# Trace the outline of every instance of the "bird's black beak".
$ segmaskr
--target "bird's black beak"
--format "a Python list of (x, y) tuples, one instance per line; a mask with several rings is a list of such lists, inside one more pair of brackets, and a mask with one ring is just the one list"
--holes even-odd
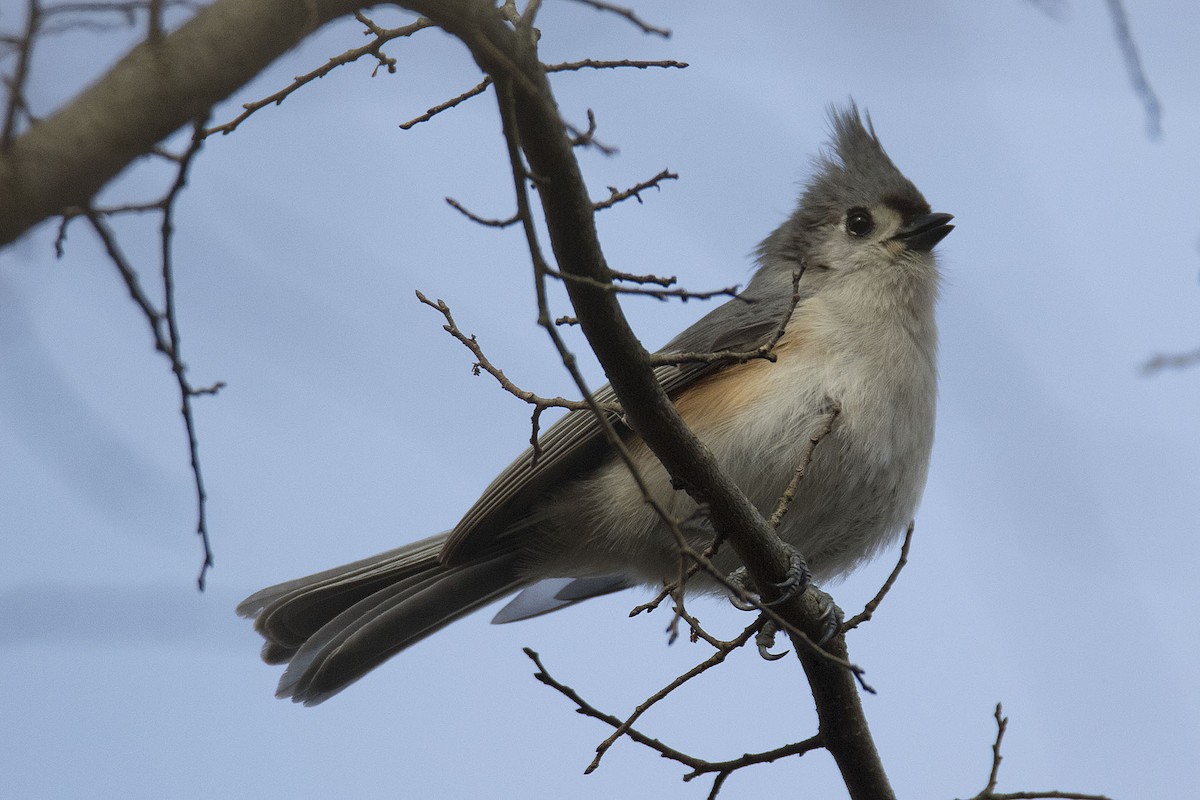
[(902, 240), (909, 249), (922, 252), (929, 252), (946, 236), (953, 230), (954, 226), (948, 223), (955, 217), (947, 213), (931, 213), (917, 217), (898, 231), (894, 238)]

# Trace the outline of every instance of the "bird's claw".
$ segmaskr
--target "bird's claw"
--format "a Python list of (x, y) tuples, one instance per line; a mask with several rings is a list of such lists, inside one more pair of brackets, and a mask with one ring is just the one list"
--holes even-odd
[(764, 601), (760, 594), (750, 589), (751, 582), (744, 566), (729, 574), (728, 581), (751, 601), (744, 600), (735, 593), (731, 594), (730, 603), (740, 610), (747, 611), (760, 607), (774, 608), (802, 595), (811, 583), (811, 573), (803, 556), (792, 547), (785, 545), (788, 551), (789, 563), (785, 580), (770, 585), (779, 593), (777, 597), (769, 601)]
[(774, 599), (763, 604), (768, 607), (777, 607), (802, 594), (809, 586), (811, 579), (811, 573), (803, 556), (796, 550), (788, 545), (789, 555), (789, 564), (786, 578), (782, 581), (772, 585), (780, 594)]
[(774, 646), (778, 627), (773, 621), (767, 620), (760, 631), (755, 635), (755, 642), (761, 658), (770, 661), (775, 661), (780, 659), (787, 655), (790, 651), (786, 650), (776, 653), (770, 652), (770, 648)]
[(842, 611), (828, 594), (818, 591), (818, 596), (821, 606), (819, 620), (821, 624), (821, 634), (815, 643), (819, 646), (823, 646), (841, 631), (844, 615)]
[[(749, 589), (750, 582), (746, 568), (743, 565), (728, 575), (727, 580), (735, 587), (736, 591), (731, 591), (729, 599), (731, 604), (740, 611), (752, 611), (758, 608), (759, 595)], [(749, 600), (743, 599), (742, 595), (746, 596)]]

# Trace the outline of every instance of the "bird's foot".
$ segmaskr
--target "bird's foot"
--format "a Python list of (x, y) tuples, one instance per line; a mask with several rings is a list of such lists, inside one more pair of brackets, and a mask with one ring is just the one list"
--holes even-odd
[(803, 556), (794, 547), (784, 544), (788, 551), (789, 563), (785, 579), (772, 585), (779, 592), (777, 597), (764, 604), (769, 607), (776, 607), (802, 595), (811, 583), (811, 573)]
[(791, 651), (786, 650), (776, 653), (770, 651), (775, 643), (776, 636), (779, 630), (777, 624), (771, 620), (767, 620), (760, 631), (755, 635), (755, 641), (760, 657), (765, 660), (772, 661), (778, 660), (787, 655)]
[(820, 607), (818, 619), (821, 624), (820, 634), (816, 641), (817, 646), (822, 646), (829, 642), (832, 638), (840, 632), (844, 619), (844, 613), (834, 601), (830, 595), (814, 587), (812, 589), (816, 594)]

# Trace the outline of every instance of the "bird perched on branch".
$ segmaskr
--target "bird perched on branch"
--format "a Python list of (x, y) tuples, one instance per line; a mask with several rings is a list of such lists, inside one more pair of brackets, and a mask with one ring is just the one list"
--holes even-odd
[[(757, 270), (744, 293), (709, 312), (659, 352), (749, 351), (774, 340), (772, 360), (687, 362), (658, 369), (658, 377), (683, 418), (729, 476), (765, 516), (771, 513), (812, 437), (834, 407), (840, 409), (836, 425), (817, 449), (777, 533), (803, 557), (817, 581), (843, 575), (893, 541), (913, 516), (923, 490), (932, 441), (936, 391), (936, 332), (934, 312), (939, 280), (932, 249), (952, 230), (950, 214), (935, 213), (915, 186), (892, 164), (869, 123), (852, 106), (831, 112), (832, 136), (793, 214), (760, 245)], [(573, 410), (543, 434), (536, 463), (527, 450), (499, 475), (453, 530), (356, 562), (258, 591), (237, 607), (265, 638), (264, 661), (287, 665), (276, 694), (307, 704), (321, 703), (395, 654), (479, 607), (520, 590), (494, 621), (511, 622), (641, 583), (657, 587), (679, 575), (677, 542), (605, 438), (594, 414)], [(670, 477), (637, 434), (624, 430), (625, 444), (652, 497), (678, 520), (702, 520), (704, 512), (686, 493), (673, 488)], [(712, 540), (712, 532), (701, 523), (682, 527), (700, 551)], [(687, 589), (714, 591), (719, 585), (700, 572)], [(714, 561), (724, 571), (740, 566), (726, 547)], [(614, 399), (607, 386), (598, 392), (600, 399)]]

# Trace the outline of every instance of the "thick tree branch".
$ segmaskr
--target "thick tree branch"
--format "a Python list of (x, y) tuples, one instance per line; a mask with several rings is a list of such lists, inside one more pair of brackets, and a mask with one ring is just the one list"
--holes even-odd
[[(629, 422), (676, 480), (696, 501), (709, 507), (714, 529), (728, 540), (759, 587), (783, 581), (789, 565), (788, 551), (744, 493), (721, 473), (713, 456), (685, 425), (654, 375), (647, 352), (632, 333), (614, 292), (605, 288), (612, 276), (601, 250), (594, 223), (592, 203), (536, 51), (535, 38), (522, 24), (512, 28), (488, 3), (469, 0), (402, 0), (400, 4), (433, 19), (467, 45), (478, 64), (513, 98), (517, 137), (538, 188), (554, 254), (561, 272), (584, 279), (564, 282), (581, 326), (621, 402)], [(813, 686), (822, 737), (837, 761), (852, 798), (888, 798), (893, 796), (868, 730), (851, 672), (818, 654), (801, 636), (791, 636)], [(813, 592), (783, 605), (783, 614), (817, 639), (821, 625), (819, 608)], [(839, 635), (830, 645), (833, 655), (846, 659), (845, 642)]]
[(148, 153), (167, 136), (198, 117), (262, 71), (270, 63), (327, 22), (371, 4), (360, 0), (217, 0), (176, 31), (137, 46), (101, 78), (65, 106), (17, 138), (0, 155), (0, 246), (10, 243), (34, 225), (70, 206), (86, 206), (93, 195), (137, 158)]

